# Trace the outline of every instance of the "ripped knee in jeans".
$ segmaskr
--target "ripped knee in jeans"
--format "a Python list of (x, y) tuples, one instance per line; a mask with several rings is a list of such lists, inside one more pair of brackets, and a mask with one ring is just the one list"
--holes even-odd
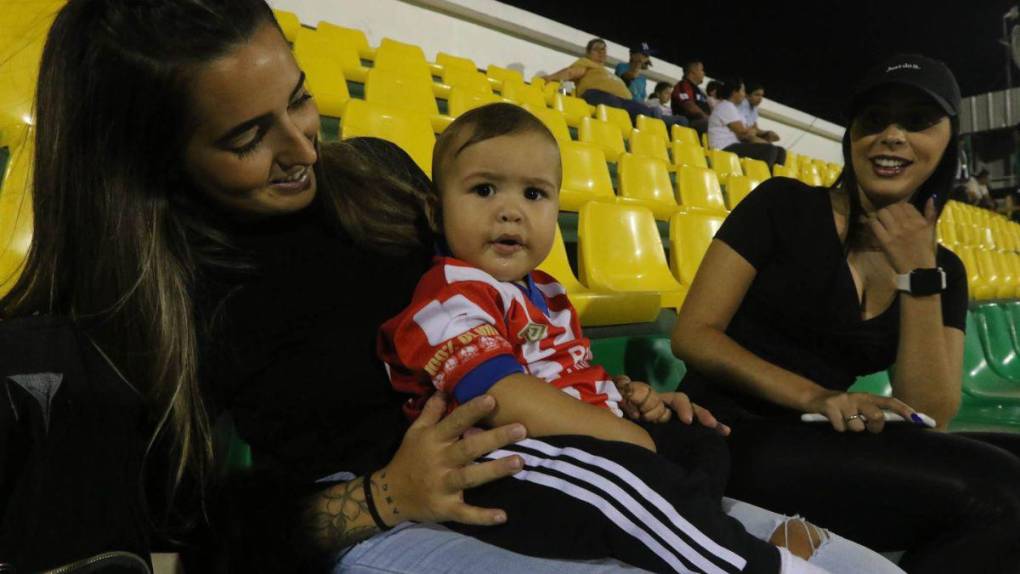
[(774, 545), (787, 548), (793, 554), (805, 560), (809, 560), (817, 549), (830, 538), (828, 532), (798, 517), (792, 517), (780, 524), (773, 533), (769, 541)]

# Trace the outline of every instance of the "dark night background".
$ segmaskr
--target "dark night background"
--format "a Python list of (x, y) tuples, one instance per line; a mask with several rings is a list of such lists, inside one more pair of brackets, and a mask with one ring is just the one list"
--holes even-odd
[[(708, 77), (736, 76), (764, 83), (767, 97), (841, 125), (845, 123), (841, 110), (849, 89), (871, 64), (898, 51), (920, 53), (946, 62), (955, 73), (965, 96), (1006, 88), (1006, 52), (1001, 43), (1003, 16), (1017, 0), (884, 1), (756, 2), (716, 2), (627, 0), (617, 3), (535, 0), (501, 0), (507, 3), (626, 46), (647, 40), (658, 52), (657, 57), (679, 65), (689, 56), (703, 59)], [(1020, 71), (1013, 67), (1013, 86), (1020, 86)]]

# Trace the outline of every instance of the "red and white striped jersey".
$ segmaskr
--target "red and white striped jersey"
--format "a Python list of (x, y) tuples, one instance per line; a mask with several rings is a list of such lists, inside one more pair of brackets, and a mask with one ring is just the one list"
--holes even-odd
[(484, 271), (452, 257), (437, 257), (432, 268), (425, 274), (417, 286), (410, 306), (381, 326), (377, 352), (386, 365), (392, 385), (399, 391), (415, 395), (405, 406), (405, 411), (412, 419), (417, 417), (425, 401), (437, 389), (452, 395), (458, 404), (484, 393), (503, 377), (523, 372), (545, 380), (577, 399), (609, 409), (621, 417), (618, 402), (622, 399), (603, 367), (589, 364), (592, 358), (589, 340), (582, 335), (577, 314), (567, 298), (564, 287), (547, 274), (537, 270), (529, 274), (524, 285), (499, 281)]

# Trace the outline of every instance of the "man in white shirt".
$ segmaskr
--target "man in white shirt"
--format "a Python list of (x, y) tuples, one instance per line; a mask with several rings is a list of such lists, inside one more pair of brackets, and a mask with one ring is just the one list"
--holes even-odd
[(746, 89), (746, 97), (742, 103), (738, 106), (744, 117), (744, 125), (753, 130), (754, 134), (769, 143), (773, 143), (779, 140), (779, 136), (775, 132), (763, 130), (757, 126), (758, 116), (758, 108), (764, 97), (765, 90), (763, 85), (758, 82), (748, 82)]

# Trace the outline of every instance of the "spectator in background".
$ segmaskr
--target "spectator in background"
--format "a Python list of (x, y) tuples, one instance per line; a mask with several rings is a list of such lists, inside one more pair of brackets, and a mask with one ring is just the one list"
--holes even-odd
[(712, 80), (708, 82), (705, 90), (710, 108), (713, 110), (719, 102), (717, 95), (717, 91), (721, 83), (715, 80)]
[(743, 82), (739, 79), (726, 79), (718, 90), (720, 101), (711, 115), (708, 124), (709, 143), (711, 147), (734, 152), (741, 156), (764, 160), (771, 168), (776, 163), (785, 164), (786, 149), (771, 144), (766, 140), (756, 135), (752, 129), (748, 127), (738, 107), (746, 97)]
[(630, 90), (633, 101), (644, 102), (646, 98), (646, 79), (642, 76), (642, 72), (652, 66), (650, 56), (654, 52), (646, 42), (642, 42), (635, 47), (631, 49), (629, 62), (620, 62), (615, 68), (615, 74), (620, 77)]
[(659, 108), (663, 115), (671, 115), (670, 103), (673, 86), (667, 82), (658, 82), (655, 87), (653, 94), (647, 99), (646, 105)]
[(988, 209), (995, 210), (995, 204), (993, 199), (991, 198), (988, 186), (989, 180), (989, 171), (985, 168), (981, 168), (976, 174), (968, 179), (965, 185), (966, 196), (969, 203)]
[(711, 110), (706, 94), (698, 87), (704, 79), (705, 75), (703, 63), (698, 60), (691, 60), (684, 65), (684, 77), (675, 87), (672, 94), (671, 103), (673, 114), (687, 119), (691, 127), (695, 128), (699, 133), (703, 133), (707, 130), (709, 117)]
[(758, 107), (761, 103), (764, 97), (764, 87), (761, 83), (755, 82), (748, 82), (746, 89), (746, 97), (739, 107), (740, 110), (744, 117), (744, 123), (752, 132), (756, 136), (770, 143), (774, 143), (780, 139), (776, 132), (762, 130), (757, 126), (758, 116)]
[(603, 104), (626, 110), (636, 123), (636, 115), (644, 115), (661, 119), (669, 126), (676, 124), (687, 125), (686, 117), (664, 116), (657, 107), (651, 107), (642, 102), (634, 101), (631, 93), (622, 79), (612, 73), (605, 67), (606, 55), (606, 44), (603, 39), (594, 38), (586, 46), (586, 55), (567, 67), (544, 77), (548, 81), (575, 81), (577, 95), (593, 106)]

